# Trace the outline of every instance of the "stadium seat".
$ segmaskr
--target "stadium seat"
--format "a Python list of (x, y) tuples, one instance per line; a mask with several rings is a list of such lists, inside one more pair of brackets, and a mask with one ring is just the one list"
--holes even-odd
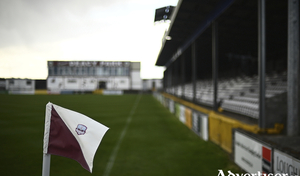
[[(241, 76), (239, 77), (222, 79), (218, 80), (218, 97), (217, 101), (224, 110), (243, 115), (257, 119), (259, 115), (259, 87), (258, 76)], [(282, 74), (266, 75), (266, 99), (271, 98), (275, 96), (287, 92), (287, 86), (286, 73), (280, 73)], [(201, 104), (213, 107), (213, 83), (211, 79), (206, 80), (198, 80), (196, 83), (196, 101)], [(167, 89), (167, 92), (179, 97), (183, 95), (186, 99), (191, 101), (193, 98), (193, 87), (192, 83), (184, 84), (184, 93), (181, 86), (176, 86)]]

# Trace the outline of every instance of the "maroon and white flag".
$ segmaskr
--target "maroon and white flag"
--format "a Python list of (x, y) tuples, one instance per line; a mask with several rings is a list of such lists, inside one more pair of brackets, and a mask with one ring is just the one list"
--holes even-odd
[(103, 137), (109, 128), (94, 120), (84, 115), (79, 113), (56, 105), (49, 102), (46, 106), (45, 133), (44, 131), (44, 143), (43, 152), (46, 154), (57, 155), (70, 158), (75, 160), (81, 164), (81, 166), (91, 172), (92, 172), (94, 156), (99, 145)]

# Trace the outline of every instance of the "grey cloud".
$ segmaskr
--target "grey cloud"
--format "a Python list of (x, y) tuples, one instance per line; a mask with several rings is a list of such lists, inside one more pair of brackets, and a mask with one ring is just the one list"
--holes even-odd
[(15, 45), (31, 44), (41, 42), (45, 42), (54, 41), (79, 35), (84, 32), (89, 32), (86, 26), (93, 27), (93, 24), (87, 24), (84, 18), (88, 11), (93, 7), (109, 7), (117, 3), (124, 3), (126, 0), (103, 0), (93, 1), (71, 0), (19, 0), (1, 0), (0, 3), (0, 44), (0, 48)]

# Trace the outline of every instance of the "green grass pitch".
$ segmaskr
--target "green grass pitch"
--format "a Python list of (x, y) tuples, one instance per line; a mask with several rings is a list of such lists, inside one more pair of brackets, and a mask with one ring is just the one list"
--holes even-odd
[[(49, 101), (60, 106), (82, 113), (96, 120), (110, 128), (104, 137), (95, 155), (93, 173), (91, 174), (80, 166), (77, 162), (67, 158), (56, 156), (51, 156), (51, 168), (50, 175), (55, 176), (71, 176), (78, 175), (82, 176), (97, 175), (103, 175), (110, 157), (116, 145), (125, 126), (131, 111), (139, 95), (106, 96), (98, 95), (2, 95), (0, 97), (0, 174), (4, 176), (37, 176), (42, 174), (42, 152), (45, 114), (45, 106)], [(201, 139), (184, 125), (154, 98), (150, 95), (141, 95), (140, 99), (133, 114), (125, 135), (121, 143), (112, 168), (110, 174), (112, 176), (182, 176), (186, 175), (193, 176), (199, 175), (204, 176), (218, 176), (218, 169), (229, 170), (233, 172), (239, 172), (238, 167), (230, 161), (229, 155), (216, 145), (210, 142), (206, 142)]]

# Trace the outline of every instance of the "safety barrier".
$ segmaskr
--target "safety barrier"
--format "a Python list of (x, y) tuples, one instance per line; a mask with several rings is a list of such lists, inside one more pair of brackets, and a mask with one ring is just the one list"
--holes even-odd
[(226, 151), (230, 153), (232, 152), (232, 129), (236, 128), (240, 128), (248, 131), (254, 133), (258, 133), (259, 129), (258, 125), (251, 125), (243, 123), (237, 120), (232, 119), (221, 114), (211, 111), (209, 114), (209, 130), (210, 140), (215, 143), (219, 145)]

